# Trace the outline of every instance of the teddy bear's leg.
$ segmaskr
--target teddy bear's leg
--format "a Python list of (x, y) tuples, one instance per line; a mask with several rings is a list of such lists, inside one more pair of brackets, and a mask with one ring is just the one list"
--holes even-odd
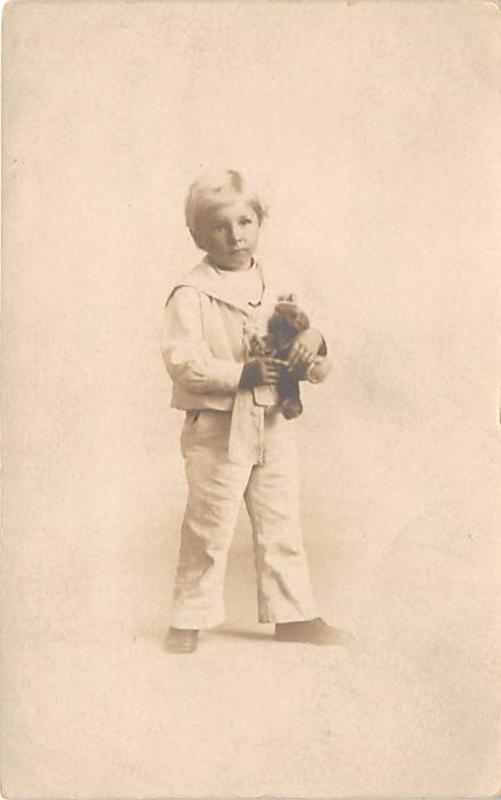
[(293, 419), (297, 417), (302, 413), (303, 409), (302, 403), (300, 397), (300, 389), (299, 380), (295, 377), (287, 374), (279, 383), (278, 388), (281, 412), (286, 419)]

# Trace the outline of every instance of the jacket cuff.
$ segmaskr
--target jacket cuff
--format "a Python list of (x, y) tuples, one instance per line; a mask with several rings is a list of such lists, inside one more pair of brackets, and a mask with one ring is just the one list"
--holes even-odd
[(221, 373), (218, 377), (217, 384), (218, 384), (217, 389), (229, 391), (234, 391), (238, 390), (242, 372), (243, 370), (243, 363), (227, 361), (229, 362), (224, 363), (224, 367), (221, 369)]
[(320, 383), (326, 378), (331, 369), (332, 365), (331, 361), (325, 357), (318, 356), (315, 360), (308, 368), (305, 374), (305, 379), (311, 383)]

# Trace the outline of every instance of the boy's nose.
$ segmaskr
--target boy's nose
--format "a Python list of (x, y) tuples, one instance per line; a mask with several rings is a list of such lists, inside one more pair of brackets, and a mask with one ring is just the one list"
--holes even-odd
[(234, 226), (233, 226), (229, 229), (228, 236), (229, 240), (231, 244), (236, 244), (241, 240), (241, 236), (240, 232), (238, 228)]

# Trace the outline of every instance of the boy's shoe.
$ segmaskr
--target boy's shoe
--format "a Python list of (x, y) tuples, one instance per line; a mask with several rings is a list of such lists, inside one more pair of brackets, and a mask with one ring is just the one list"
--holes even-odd
[(193, 653), (197, 648), (199, 631), (192, 629), (179, 629), (171, 627), (168, 632), (166, 646), (167, 651), (173, 653)]
[(275, 640), (286, 642), (306, 643), (323, 646), (332, 646), (340, 643), (339, 631), (337, 631), (321, 618), (319, 617), (311, 620), (282, 623), (276, 623), (275, 628)]

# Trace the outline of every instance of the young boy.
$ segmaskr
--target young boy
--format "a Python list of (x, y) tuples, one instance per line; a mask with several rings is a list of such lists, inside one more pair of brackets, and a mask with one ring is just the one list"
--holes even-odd
[(318, 616), (311, 588), (299, 519), (297, 472), (293, 421), (285, 420), (277, 408), (276, 386), (281, 370), (301, 366), (306, 379), (317, 383), (329, 370), (322, 334), (311, 328), (296, 337), (287, 364), (268, 357), (249, 357), (249, 340), (253, 334), (263, 333), (283, 286), (273, 286), (273, 276), (265, 274), (254, 258), (265, 211), (258, 197), (247, 193), (241, 174), (229, 170), (221, 175), (198, 180), (190, 187), (185, 208), (187, 225), (197, 246), (207, 255), (174, 287), (166, 303), (162, 345), (164, 361), (173, 382), (172, 405), (186, 412), (181, 441), (189, 492), (181, 533), (181, 541), (167, 649), (172, 652), (190, 653), (196, 650), (199, 630), (212, 627), (224, 621), (223, 585), (227, 557), (240, 505), (244, 497), (252, 526), (258, 586), (258, 621), (275, 623), (276, 640), (323, 644), (335, 644), (334, 630)]

